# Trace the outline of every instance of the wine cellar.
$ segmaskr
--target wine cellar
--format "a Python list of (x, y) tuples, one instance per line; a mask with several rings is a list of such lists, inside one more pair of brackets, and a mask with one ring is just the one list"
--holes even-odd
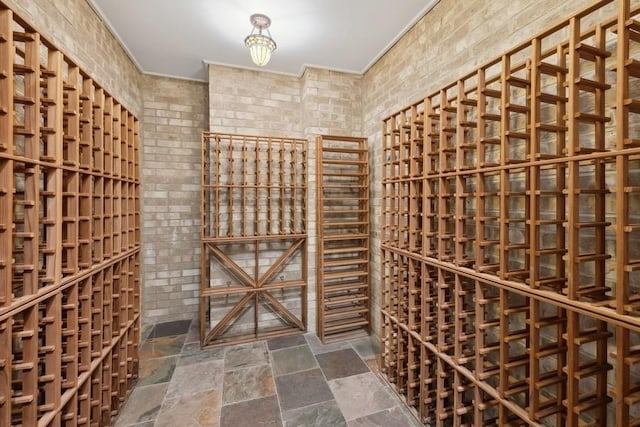
[(0, 427), (347, 426), (465, 427), (478, 426), (600, 427), (640, 425), (640, 0), (577, 0), (560, 1), (354, 0), (347, 2), (263, 2), (260, 11), (230, 2), (0, 0)]
[(69, 58), (5, 6), (0, 5), (0, 110), (0, 425), (48, 426), (109, 425), (113, 416), (117, 414), (137, 376), (140, 304), (140, 269), (139, 126), (138, 119)]
[(383, 342), (382, 367), (389, 381), (426, 423), (437, 426), (466, 425), (630, 426), (639, 424), (640, 358), (638, 225), (640, 153), (638, 131), (640, 27), (638, 12), (628, 1), (600, 1), (542, 32), (450, 84), (383, 120), (382, 199), (382, 290)]

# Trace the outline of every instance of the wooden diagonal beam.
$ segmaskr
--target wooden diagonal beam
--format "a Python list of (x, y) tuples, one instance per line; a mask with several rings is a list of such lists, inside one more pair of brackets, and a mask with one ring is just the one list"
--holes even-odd
[(251, 287), (258, 287), (255, 280), (251, 277), (239, 266), (230, 258), (223, 253), (220, 249), (213, 245), (208, 243), (207, 245), (213, 254), (223, 265), (226, 268), (238, 279), (245, 285)]
[(293, 243), (291, 247), (284, 252), (279, 258), (269, 269), (257, 282), (257, 287), (261, 287), (266, 284), (287, 261), (295, 252), (301, 245), (306, 239), (300, 239)]
[(266, 290), (260, 293), (267, 301), (272, 306), (275, 311), (297, 327), (302, 330), (304, 330), (304, 326), (301, 320), (300, 320)]
[(223, 333), (226, 328), (228, 324), (249, 302), (253, 298), (254, 292), (249, 292), (238, 301), (230, 311), (217, 323), (215, 327), (211, 329), (205, 338), (204, 342), (207, 343), (213, 340), (222, 333)]

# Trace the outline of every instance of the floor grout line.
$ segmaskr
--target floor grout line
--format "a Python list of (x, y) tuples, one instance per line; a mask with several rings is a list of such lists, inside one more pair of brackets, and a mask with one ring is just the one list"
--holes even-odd
[(284, 426), (284, 419), (281, 401), (279, 396), (278, 391), (275, 374), (274, 374), (273, 370), (273, 366), (272, 351), (270, 351), (268, 347), (268, 343), (265, 342), (266, 347), (267, 345), (267, 350), (272, 377), (273, 385), (275, 390), (275, 394), (278, 405), (278, 407), (280, 418), (281, 425)]

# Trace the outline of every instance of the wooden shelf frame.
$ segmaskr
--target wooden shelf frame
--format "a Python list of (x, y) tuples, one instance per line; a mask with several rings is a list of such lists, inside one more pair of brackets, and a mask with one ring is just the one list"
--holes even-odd
[[(30, 425), (49, 426), (108, 425), (118, 412), (137, 377), (140, 304), (140, 260), (139, 121), (77, 65), (24, 20), (0, 2), (0, 65), (3, 70), (0, 89), (0, 425)], [(104, 134), (115, 132), (116, 126), (104, 116), (104, 102), (117, 106), (125, 125), (117, 125), (118, 133), (125, 129), (127, 152), (120, 158), (127, 163), (127, 171), (115, 173), (116, 165), (104, 156)], [(105, 203), (103, 194), (111, 197)]]
[[(380, 363), (389, 381), (425, 423), (432, 425), (640, 425), (639, 405), (640, 281), (639, 183), (640, 153), (637, 131), (640, 121), (639, 81), (640, 73), (640, 7), (627, 0), (600, 0), (382, 121), (382, 156), (381, 293), (383, 349)], [(414, 231), (421, 234), (421, 245), (411, 244)], [(421, 217), (421, 229), (412, 228), (412, 218)]]
[[(202, 136), (202, 238), (200, 305), (200, 332), (202, 346), (213, 346), (250, 341), (305, 331), (307, 326), (307, 141), (301, 139), (265, 137), (204, 132)], [(241, 319), (248, 310), (253, 310), (252, 320), (243, 326)], [(279, 321), (270, 323), (262, 318), (270, 314)], [(293, 272), (286, 269), (290, 266), (294, 266)], [(245, 259), (247, 254), (251, 254), (251, 260)], [(291, 309), (292, 303), (299, 312)]]
[(326, 135), (316, 137), (316, 172), (317, 194), (316, 216), (317, 236), (317, 333), (323, 343), (369, 334), (370, 322), (370, 282), (369, 261), (370, 257), (369, 218), (369, 164), (367, 142), (366, 138)]

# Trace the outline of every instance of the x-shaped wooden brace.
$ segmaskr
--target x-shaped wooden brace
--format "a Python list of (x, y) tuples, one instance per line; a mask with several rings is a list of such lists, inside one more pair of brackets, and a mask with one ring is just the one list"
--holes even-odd
[[(273, 309), (275, 313), (279, 315), (298, 328), (304, 331), (304, 324), (280, 302), (270, 293), (270, 289), (265, 287), (280, 269), (295, 253), (303, 244), (306, 239), (302, 238), (292, 242), (292, 244), (260, 278), (253, 278), (246, 273), (237, 263), (222, 252), (222, 250), (213, 243), (207, 243), (207, 247), (211, 252), (233, 276), (237, 278), (241, 284), (249, 288), (246, 293), (215, 326), (206, 336), (205, 342), (210, 342), (214, 340), (223, 333), (233, 319), (246, 308), (253, 299), (262, 296)], [(292, 287), (299, 287), (298, 284)]]

